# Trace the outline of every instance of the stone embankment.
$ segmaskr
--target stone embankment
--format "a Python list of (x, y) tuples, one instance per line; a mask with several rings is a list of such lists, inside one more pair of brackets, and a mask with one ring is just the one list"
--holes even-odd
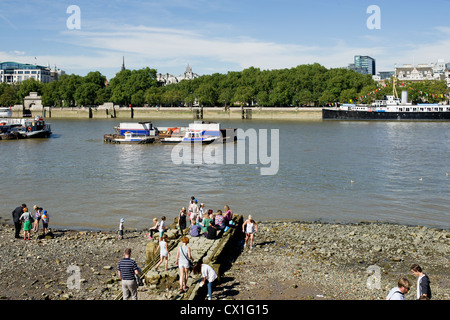
[[(106, 106), (91, 107), (57, 108), (49, 107), (33, 108), (29, 111), (32, 116), (39, 115), (47, 119), (54, 118), (99, 119), (106, 119), (115, 118), (123, 120), (132, 119), (170, 119), (225, 120), (241, 119), (288, 120), (322, 120), (322, 108), (307, 107), (297, 108), (292, 107), (288, 108), (256, 107), (247, 108), (235, 107), (228, 108), (220, 107), (203, 108), (175, 107), (140, 107), (132, 108), (116, 106), (108, 103)], [(22, 117), (23, 113), (23, 106), (17, 106), (13, 108), (13, 117)]]
[[(265, 299), (280, 300), (309, 299), (358, 300), (385, 299), (389, 290), (396, 285), (399, 277), (407, 276), (414, 286), (405, 298), (415, 300), (417, 278), (408, 270), (412, 263), (418, 263), (430, 277), (434, 300), (450, 300), (450, 232), (421, 226), (407, 226), (379, 223), (338, 224), (295, 222), (260, 222), (255, 241), (255, 249), (243, 251), (243, 237), (236, 229), (236, 238), (221, 251), (221, 281), (213, 292), (213, 299)], [(49, 239), (38, 239), (34, 233), (31, 240), (14, 239), (14, 227), (3, 222), (0, 226), (0, 299), (23, 300), (61, 299), (82, 300), (113, 300), (122, 292), (116, 269), (118, 261), (123, 258), (124, 249), (129, 247), (139, 267), (145, 271), (149, 241), (146, 236), (147, 230), (126, 230), (124, 239), (119, 241), (116, 232), (104, 232), (53, 230), (54, 237)], [(190, 295), (179, 296), (179, 284), (163, 285), (164, 266), (160, 265), (159, 283), (149, 283), (139, 288), (139, 298), (144, 299), (172, 300), (177, 299), (193, 299)], [(368, 286), (367, 280), (374, 279), (374, 270), (379, 272), (379, 288)], [(189, 275), (190, 288), (195, 289), (200, 276)], [(201, 242), (200, 238), (189, 242), (193, 249)], [(200, 259), (203, 254), (197, 250), (193, 257)], [(174, 270), (172, 282), (178, 280)], [(174, 260), (168, 266), (175, 270)], [(171, 240), (174, 246), (177, 240)]]

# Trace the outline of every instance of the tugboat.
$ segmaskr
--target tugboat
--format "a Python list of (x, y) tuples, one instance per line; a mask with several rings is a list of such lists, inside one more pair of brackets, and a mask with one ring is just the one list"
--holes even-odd
[(322, 119), (327, 120), (442, 120), (440, 121), (450, 120), (450, 105), (432, 104), (422, 104), (412, 105), (412, 103), (408, 103), (408, 91), (402, 91), (402, 99), (398, 98), (394, 87), (393, 95), (386, 96), (381, 100), (376, 101), (370, 105), (366, 105), (344, 104), (338, 107), (322, 109)]
[(42, 117), (37, 116), (33, 119), (23, 118), (2, 118), (0, 121), (0, 132), (2, 132), (2, 139), (17, 139), (40, 138), (45, 138), (49, 137), (52, 133), (50, 124), (45, 123)]

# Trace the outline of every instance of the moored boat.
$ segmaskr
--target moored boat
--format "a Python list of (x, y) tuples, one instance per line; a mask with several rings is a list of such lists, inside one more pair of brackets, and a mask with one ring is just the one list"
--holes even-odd
[(27, 118), (2, 118), (0, 121), (0, 130), (4, 135), (14, 139), (41, 138), (45, 138), (49, 137), (52, 133), (51, 129), (51, 125), (45, 122), (41, 116), (37, 116), (33, 119)]
[(408, 96), (407, 91), (403, 91), (401, 99), (393, 95), (385, 96), (384, 99), (377, 101), (370, 105), (366, 105), (344, 104), (338, 107), (326, 108), (322, 108), (322, 119), (327, 120), (439, 120), (443, 121), (450, 120), (450, 105), (434, 104), (420, 104), (414, 105), (407, 102)]
[(158, 129), (153, 126), (151, 122), (146, 122), (130, 123), (120, 123), (118, 127), (115, 127), (115, 134), (104, 134), (104, 142), (120, 144), (122, 143), (131, 144), (146, 144), (155, 142), (156, 138), (158, 134)]

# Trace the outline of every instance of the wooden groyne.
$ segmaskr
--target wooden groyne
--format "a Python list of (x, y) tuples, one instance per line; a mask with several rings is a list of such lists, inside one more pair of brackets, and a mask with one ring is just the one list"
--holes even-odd
[[(210, 265), (217, 272), (219, 284), (221, 275), (224, 271), (222, 265), (223, 255), (229, 247), (235, 245), (235, 241), (242, 233), (243, 216), (234, 214), (232, 219), (235, 225), (226, 231), (219, 231), (217, 235), (216, 239), (208, 239), (204, 236), (194, 237), (190, 236), (188, 232), (189, 228), (184, 230), (182, 234), (172, 229), (169, 236), (169, 240), (174, 234), (178, 235), (175, 239), (171, 239), (168, 243), (169, 256), (168, 261), (169, 270), (165, 271), (164, 264), (160, 264), (158, 272), (153, 269), (160, 260), (159, 252), (156, 252), (159, 240), (150, 241), (147, 245), (146, 250), (146, 266), (141, 272), (140, 277), (145, 285), (138, 290), (138, 300), (145, 300), (150, 299), (151, 291), (170, 287), (175, 288), (179, 288), (179, 269), (176, 263), (177, 250), (181, 243), (182, 236), (189, 237), (189, 245), (194, 264), (200, 262)], [(201, 279), (201, 275), (194, 275), (190, 271), (188, 282), (188, 290), (173, 297), (169, 300), (195, 300), (204, 298), (205, 292), (205, 287), (200, 287)], [(115, 300), (123, 299), (122, 292), (116, 296)]]

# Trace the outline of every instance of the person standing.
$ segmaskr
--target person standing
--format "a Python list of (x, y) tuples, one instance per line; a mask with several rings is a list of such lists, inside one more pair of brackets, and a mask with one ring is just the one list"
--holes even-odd
[(398, 286), (391, 289), (387, 297), (386, 296), (386, 300), (405, 300), (404, 296), (410, 289), (411, 288), (411, 284), (408, 279), (403, 277), (398, 282)]
[(22, 204), (21, 206), (17, 207), (12, 211), (12, 215), (15, 229), (15, 238), (20, 238), (20, 231), (22, 227), (22, 223), (20, 219), (20, 218), (24, 211), (24, 208), (27, 208), (26, 204)]
[(124, 229), (124, 219), (122, 219), (124, 218), (120, 219), (119, 228), (119, 234), (118, 238), (119, 240), (123, 239)]
[(246, 220), (242, 226), (242, 231), (246, 233), (245, 243), (244, 245), (244, 249), (246, 248), (248, 239), (250, 239), (250, 247), (249, 245), (250, 251), (253, 247), (253, 243), (255, 232), (259, 231), (258, 230), (258, 227), (256, 222), (253, 220), (252, 215), (249, 215), (247, 220)]
[(167, 238), (168, 238), (167, 234), (164, 234), (158, 245), (158, 246), (156, 249), (156, 251), (160, 250), (160, 260), (156, 266), (154, 270), (156, 271), (163, 261), (165, 262), (165, 269), (167, 272), (168, 268), (168, 258), (170, 254), (168, 250), (167, 243)]
[(32, 219), (33, 219), (31, 214), (26, 207), (22, 210), (24, 211), (22, 215), (20, 216), (19, 220), (23, 220), (24, 222), (23, 228), (24, 234), (24, 240), (30, 240), (30, 235), (33, 223)]
[(46, 235), (48, 231), (49, 219), (49, 215), (47, 210), (44, 210), (41, 216), (43, 227), (43, 235)]
[(131, 248), (126, 248), (124, 254), (124, 258), (119, 261), (117, 269), (118, 273), (118, 276), (122, 283), (123, 300), (128, 300), (131, 295), (132, 300), (137, 300), (137, 285), (135, 276), (139, 275), (139, 269), (135, 261), (131, 259)]
[(197, 263), (194, 267), (193, 270), (193, 274), (197, 274), (201, 273), (202, 278), (203, 278), (201, 283), (200, 286), (204, 286), (207, 281), (208, 289), (208, 300), (212, 300), (212, 288), (214, 281), (218, 278), (217, 274), (212, 267), (206, 264), (201, 263)]
[(44, 210), (36, 205), (34, 205), (33, 208), (35, 211), (35, 219), (33, 228), (33, 232), (38, 232), (39, 228), (39, 221), (41, 220), (42, 210)]
[(178, 251), (177, 249), (176, 264), (178, 265), (180, 274), (179, 279), (180, 289), (180, 293), (186, 292), (187, 288), (188, 275), (192, 264), (191, 248), (188, 247), (189, 239), (190, 238), (184, 237), (182, 239), (183, 244), (179, 246)]
[(422, 269), (419, 265), (415, 264), (413, 264), (410, 269), (415, 276), (418, 276), (417, 285), (417, 299), (419, 299), (424, 296), (428, 298), (429, 299), (431, 299), (432, 293), (431, 295), (430, 281), (428, 276), (424, 273), (423, 273)]
[(187, 222), (187, 214), (186, 209), (184, 206), (180, 211), (178, 218), (177, 224), (182, 234), (186, 228)]

